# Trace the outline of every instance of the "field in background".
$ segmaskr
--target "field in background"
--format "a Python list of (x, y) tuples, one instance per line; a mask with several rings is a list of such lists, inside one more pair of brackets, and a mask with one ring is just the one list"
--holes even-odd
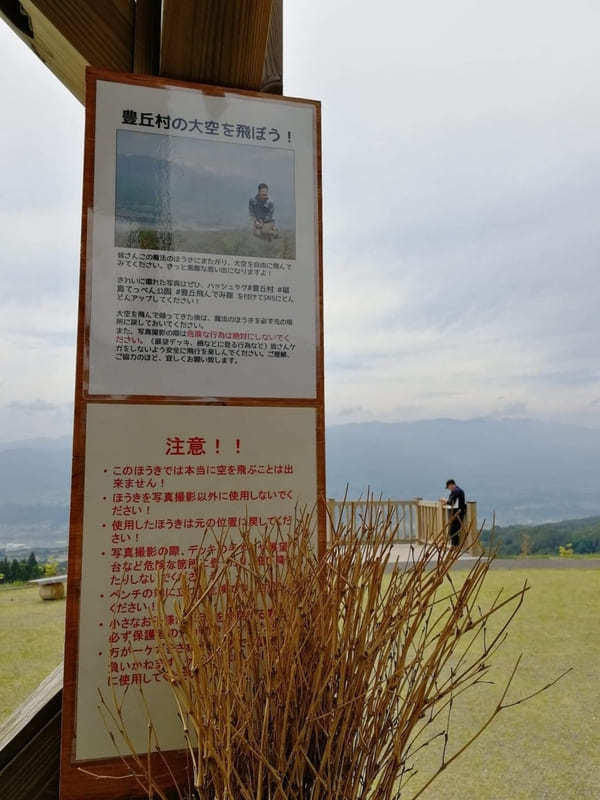
[[(527, 576), (531, 589), (526, 595), (524, 604), (511, 626), (508, 640), (491, 662), (494, 666), (490, 677), (497, 685), (478, 687), (470, 698), (467, 693), (457, 701), (455, 718), (451, 725), (447, 757), (453, 754), (494, 708), (517, 657), (523, 652), (521, 664), (507, 699), (507, 703), (535, 691), (572, 666), (574, 670), (555, 686), (524, 704), (504, 710), (475, 743), (441, 775), (421, 797), (426, 800), (595, 800), (600, 797), (600, 708), (598, 702), (600, 651), (600, 616), (597, 609), (600, 590), (600, 569), (556, 570), (558, 569), (490, 571), (481, 600), (484, 605), (502, 588), (507, 595), (518, 590)], [(430, 748), (425, 749), (426, 756), (419, 763), (423, 771), (413, 779), (414, 789), (423, 783), (422, 777), (439, 763), (439, 752)]]
[[(481, 738), (421, 796), (425, 800), (593, 800), (600, 797), (600, 718), (598, 702), (598, 665), (600, 661), (600, 617), (597, 612), (597, 599), (600, 595), (600, 569), (558, 570), (537, 570), (529, 572), (531, 589), (502, 650), (493, 658), (495, 686), (485, 686), (456, 704), (456, 714), (450, 730), (449, 756), (456, 750), (493, 707), (517, 656), (524, 655), (508, 699), (514, 700), (539, 688), (572, 665), (573, 671), (556, 686), (524, 704), (503, 712)], [(10, 713), (62, 659), (65, 601), (44, 602), (39, 599), (37, 588), (0, 588), (0, 719)], [(508, 594), (520, 588), (527, 574), (525, 570), (495, 571), (489, 573), (482, 603), (503, 588)], [(411, 783), (415, 789), (439, 759), (432, 744), (418, 765), (421, 771)], [(456, 581), (459, 585), (465, 573), (456, 572)]]
[(0, 722), (14, 710), (63, 659), (65, 600), (47, 601), (41, 600), (37, 586), (0, 587)]

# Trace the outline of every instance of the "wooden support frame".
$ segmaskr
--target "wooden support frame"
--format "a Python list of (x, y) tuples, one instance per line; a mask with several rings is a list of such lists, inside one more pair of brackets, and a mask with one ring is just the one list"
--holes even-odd
[[(133, 0), (21, 0), (20, 4), (25, 21), (20, 27), (14, 0), (0, 0), (0, 12), (13, 29), (82, 103), (85, 97), (85, 68), (91, 64), (119, 71), (130, 71), (132, 67), (132, 54), (135, 4)], [(26, 24), (32, 34), (27, 35)]]
[(87, 66), (141, 74), (160, 74), (181, 79), (281, 94), (283, 90), (282, 46), (283, 36), (283, 0), (185, 0), (103, 0), (0, 0), (0, 16), (75, 96), (83, 103), (85, 98), (85, 70)]

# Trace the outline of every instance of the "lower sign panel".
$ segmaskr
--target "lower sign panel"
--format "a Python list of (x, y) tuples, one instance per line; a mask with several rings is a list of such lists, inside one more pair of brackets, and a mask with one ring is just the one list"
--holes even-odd
[(161, 678), (151, 618), (158, 570), (163, 571), (166, 581), (194, 568), (197, 558), (211, 568), (215, 566), (215, 536), (225, 529), (230, 542), (238, 540), (240, 522), (256, 530), (257, 539), (264, 531), (291, 530), (295, 517), (303, 510), (313, 511), (317, 498), (316, 472), (316, 410), (309, 408), (255, 407), (224, 407), (122, 404), (88, 404), (87, 411), (83, 531), (77, 682), (75, 761), (114, 757), (116, 751), (98, 710), (98, 689), (106, 697), (128, 695), (123, 707), (128, 733), (137, 752), (147, 751), (147, 722), (136, 689), (142, 687), (152, 718), (160, 722), (159, 735), (162, 750), (183, 748), (183, 734), (169, 690)]

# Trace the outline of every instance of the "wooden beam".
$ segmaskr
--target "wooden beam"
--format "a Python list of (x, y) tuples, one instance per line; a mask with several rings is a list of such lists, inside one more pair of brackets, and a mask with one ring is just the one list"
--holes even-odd
[(0, 0), (0, 18), (4, 20), (23, 41), (31, 47), (33, 34), (29, 17), (23, 10), (19, 0)]
[[(0, 16), (41, 59), (75, 96), (83, 102), (85, 94), (85, 67), (91, 65), (118, 71), (165, 75), (185, 79), (281, 94), (283, 89), (283, 0), (185, 0), (88, 0), (0, 0)], [(164, 24), (161, 32), (162, 5), (164, 8)]]
[[(85, 67), (90, 65), (118, 71), (130, 72), (132, 68), (134, 0), (20, 0), (25, 22), (20, 20), (13, 0), (0, 0), (0, 11), (3, 17), (68, 89), (83, 102), (85, 95)], [(31, 31), (31, 36), (27, 36), (27, 29)]]
[(271, 11), (272, 0), (167, 0), (163, 0), (162, 40), (161, 45), (160, 75), (205, 83), (245, 89), (259, 90), (261, 86)]
[(283, 0), (273, 0), (270, 19), (268, 38), (262, 76), (261, 91), (277, 94), (283, 94)]

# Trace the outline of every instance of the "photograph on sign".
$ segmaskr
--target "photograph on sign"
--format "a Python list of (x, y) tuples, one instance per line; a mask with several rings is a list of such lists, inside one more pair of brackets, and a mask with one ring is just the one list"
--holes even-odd
[(230, 255), (295, 259), (294, 151), (290, 150), (157, 134), (119, 130), (117, 134), (115, 241), (116, 247)]
[(88, 190), (86, 268), (91, 306), (89, 312), (89, 394), (94, 395), (279, 398), (316, 399), (317, 389), (320, 295), (318, 136), (318, 103), (231, 92), (207, 93), (200, 89), (97, 80), (88, 149), (92, 147), (93, 187)]
[[(97, 709), (99, 688), (108, 696), (142, 688), (153, 718), (161, 720), (160, 740), (162, 750), (179, 749), (184, 744), (177, 712), (161, 672), (152, 622), (157, 576), (160, 571), (168, 584), (185, 572), (192, 578), (198, 560), (208, 569), (217, 569), (215, 541), (222, 533), (230, 547), (240, 540), (239, 525), (246, 526), (257, 541), (266, 535), (277, 549), (278, 563), (285, 564), (286, 540), (302, 511), (313, 513), (317, 497), (316, 472), (316, 411), (310, 408), (256, 407), (197, 407), (170, 405), (90, 404), (87, 412), (80, 605), (75, 734), (75, 761), (114, 757), (114, 747)], [(142, 705), (133, 699), (123, 707), (129, 735), (140, 753), (147, 747), (147, 722)], [(314, 547), (317, 552), (317, 526), (315, 517)]]

